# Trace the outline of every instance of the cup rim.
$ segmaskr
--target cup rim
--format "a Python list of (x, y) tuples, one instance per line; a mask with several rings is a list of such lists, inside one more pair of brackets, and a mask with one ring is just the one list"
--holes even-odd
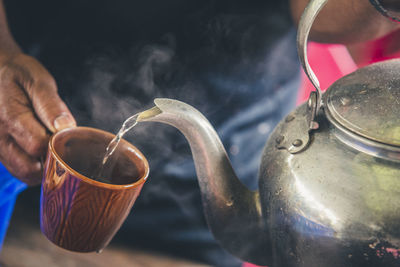
[(57, 161), (66, 169), (70, 172), (77, 178), (85, 182), (96, 186), (105, 188), (110, 189), (124, 189), (133, 188), (137, 187), (141, 185), (147, 180), (149, 173), (149, 165), (147, 160), (143, 154), (141, 153), (139, 149), (127, 141), (121, 138), (121, 142), (123, 142), (133, 149), (135, 153), (142, 161), (144, 165), (144, 173), (138, 180), (133, 183), (127, 184), (110, 184), (97, 181), (82, 174), (75, 170), (62, 160), (61, 156), (57, 152), (54, 147), (53, 143), (58, 134), (69, 131), (73, 129), (80, 129), (93, 131), (102, 133), (111, 137), (114, 137), (115, 135), (109, 132), (100, 129), (89, 127), (79, 126), (68, 128), (62, 130), (55, 133), (50, 137), (49, 144), (49, 152), (53, 154)]

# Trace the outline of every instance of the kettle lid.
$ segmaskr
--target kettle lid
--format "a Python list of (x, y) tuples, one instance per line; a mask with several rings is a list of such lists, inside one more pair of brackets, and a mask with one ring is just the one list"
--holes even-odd
[(325, 99), (327, 116), (330, 120), (352, 132), (373, 141), (392, 146), (400, 147), (400, 60), (395, 59), (370, 65), (360, 69), (344, 77), (337, 81), (330, 87), (325, 95)]

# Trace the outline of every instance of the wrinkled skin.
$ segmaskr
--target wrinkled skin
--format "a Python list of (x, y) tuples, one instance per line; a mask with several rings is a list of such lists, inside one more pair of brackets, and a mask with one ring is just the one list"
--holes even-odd
[(7, 56), (0, 56), (0, 160), (11, 173), (18, 178), (29, 185), (34, 185), (40, 183), (42, 172), (42, 162), (45, 156), (49, 137), (51, 133), (75, 125), (75, 121), (73, 117), (65, 104), (60, 98), (57, 92), (57, 87), (53, 78), (47, 70), (35, 59), (22, 53), (18, 52)]

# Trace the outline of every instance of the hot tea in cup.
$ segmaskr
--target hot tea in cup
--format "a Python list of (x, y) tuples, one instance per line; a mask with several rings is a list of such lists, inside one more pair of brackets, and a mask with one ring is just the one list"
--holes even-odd
[(99, 169), (102, 165), (105, 148), (115, 135), (96, 129), (84, 127), (76, 127), (63, 130), (52, 136), (49, 142), (49, 146), (42, 183), (41, 202), (41, 229), (45, 236), (56, 245), (72, 251), (86, 252), (102, 250), (110, 241), (120, 227), (130, 211), (132, 206), (139, 194), (144, 183), (148, 177), (149, 169), (147, 161), (138, 149), (124, 140), (121, 141), (113, 155), (103, 167), (102, 175), (98, 177)]

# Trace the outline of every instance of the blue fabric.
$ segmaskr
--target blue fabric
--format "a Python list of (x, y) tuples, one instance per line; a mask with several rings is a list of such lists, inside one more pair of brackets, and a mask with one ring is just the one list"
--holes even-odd
[(22, 191), (27, 187), (26, 184), (13, 177), (0, 162), (0, 251), (1, 251), (3, 243), (7, 230), (17, 196)]
[[(257, 187), (257, 172), (264, 143), (275, 126), (294, 106), (299, 84), (299, 65), (297, 60), (295, 32), (286, 0), (158, 0), (138, 1), (116, 0), (59, 1), (45, 0), (36, 1), (24, 0), (7, 1), (9, 24), (15, 37), (23, 49), (39, 59), (55, 77), (61, 96), (67, 103), (79, 124), (116, 132), (127, 117), (152, 106), (154, 97), (166, 97), (181, 100), (197, 108), (208, 118), (219, 134), (238, 175), (244, 183), (253, 189)], [(149, 249), (201, 261), (211, 265), (232, 267), (241, 265), (241, 261), (225, 251), (214, 239), (207, 226), (202, 209), (201, 196), (189, 147), (185, 139), (175, 128), (154, 123), (138, 124), (125, 138), (140, 149), (150, 162), (150, 176), (126, 221), (114, 240), (143, 249)]]

